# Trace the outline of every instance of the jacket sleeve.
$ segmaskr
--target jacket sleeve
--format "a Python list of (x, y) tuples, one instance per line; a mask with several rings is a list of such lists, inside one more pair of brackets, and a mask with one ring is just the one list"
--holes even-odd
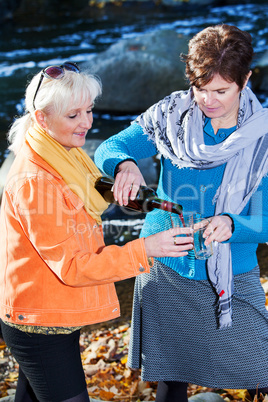
[(149, 140), (146, 134), (144, 134), (142, 127), (136, 123), (133, 123), (126, 129), (104, 141), (97, 149), (94, 156), (94, 160), (99, 169), (111, 176), (114, 176), (114, 172), (117, 164), (127, 159), (132, 159), (136, 162), (140, 159), (152, 156), (157, 154), (157, 150), (153, 142)]
[(233, 243), (264, 243), (268, 242), (268, 178), (267, 176), (262, 179), (262, 183), (260, 185), (258, 189), (252, 196), (249, 202), (249, 205), (247, 205), (240, 215), (228, 214), (233, 220), (234, 226), (234, 231), (232, 236), (228, 242)]
[(80, 199), (70, 190), (59, 185), (56, 180), (41, 177), (33, 179), (28, 179), (17, 193), (14, 208), (15, 213), (25, 235), (34, 250), (32, 255), (37, 264), (43, 262), (68, 286), (87, 286), (114, 282), (139, 275), (144, 272), (149, 272), (150, 268), (147, 257), (143, 238), (132, 241), (121, 247), (115, 245), (105, 246), (102, 229), (91, 216), (87, 214)]

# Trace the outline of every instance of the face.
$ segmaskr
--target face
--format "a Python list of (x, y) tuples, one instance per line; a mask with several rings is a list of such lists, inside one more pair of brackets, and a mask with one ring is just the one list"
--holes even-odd
[(240, 90), (238, 86), (235, 82), (228, 82), (223, 79), (220, 75), (215, 75), (211, 82), (199, 88), (193, 87), (194, 96), (198, 105), (201, 110), (207, 117), (211, 118), (236, 119), (239, 105)]
[[(80, 147), (85, 144), (85, 140), (88, 130), (92, 127), (93, 119), (92, 108), (93, 106), (90, 99), (84, 104), (80, 105), (77, 108), (72, 106), (64, 115), (60, 115), (53, 113), (49, 114), (45, 114), (39, 111), (39, 115), (37, 118), (38, 123), (46, 130), (46, 132), (68, 150), (75, 147)], [(41, 118), (41, 124), (40, 121), (40, 116)]]

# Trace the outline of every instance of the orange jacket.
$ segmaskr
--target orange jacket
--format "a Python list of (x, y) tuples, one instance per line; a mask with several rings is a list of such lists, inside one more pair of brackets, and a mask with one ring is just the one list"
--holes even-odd
[(47, 326), (81, 326), (112, 319), (120, 315), (118, 300), (115, 289), (114, 282), (135, 276), (150, 269), (147, 258), (143, 238), (135, 240), (121, 247), (113, 245), (105, 247), (102, 228), (92, 217), (88, 215), (83, 207), (83, 202), (69, 188), (58, 173), (54, 170), (25, 143), (16, 158), (10, 170), (2, 202), (0, 220), (0, 316), (2, 320), (20, 324)]

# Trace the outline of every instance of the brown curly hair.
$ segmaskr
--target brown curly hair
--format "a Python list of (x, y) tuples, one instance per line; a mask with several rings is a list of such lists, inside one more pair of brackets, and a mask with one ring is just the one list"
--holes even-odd
[(213, 79), (214, 75), (218, 74), (224, 79), (229, 82), (235, 82), (241, 90), (250, 71), (250, 67), (253, 57), (252, 37), (249, 33), (241, 30), (235, 26), (223, 24), (208, 27), (196, 34), (189, 42), (187, 55), (181, 55), (182, 60), (186, 63), (186, 76), (189, 81), (191, 86), (195, 86), (199, 88), (207, 84)]

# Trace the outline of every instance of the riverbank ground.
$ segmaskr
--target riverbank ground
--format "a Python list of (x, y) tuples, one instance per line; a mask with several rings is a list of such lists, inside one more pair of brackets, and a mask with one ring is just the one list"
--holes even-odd
[[(106, 401), (129, 402), (154, 401), (156, 395), (157, 383), (147, 382), (141, 381), (139, 370), (130, 370), (127, 366), (128, 348), (130, 333), (130, 325), (134, 280), (129, 279), (116, 284), (118, 294), (121, 306), (121, 317), (115, 320), (86, 327), (82, 330), (80, 342), (81, 355), (86, 378), (89, 397)], [(12, 402), (16, 387), (18, 375), (18, 365), (7, 348), (3, 340), (0, 340), (0, 399), (9, 395)], [(194, 384), (190, 384), (188, 390), (188, 397), (199, 394), (213, 393), (218, 396), (220, 396), (227, 402), (233, 401), (244, 402), (250, 402), (250, 398), (245, 390), (239, 390), (213, 389), (199, 386)], [(261, 280), (266, 296), (266, 305), (268, 310), (268, 276), (263, 276)], [(268, 402), (268, 399), (261, 397), (253, 402)]]

